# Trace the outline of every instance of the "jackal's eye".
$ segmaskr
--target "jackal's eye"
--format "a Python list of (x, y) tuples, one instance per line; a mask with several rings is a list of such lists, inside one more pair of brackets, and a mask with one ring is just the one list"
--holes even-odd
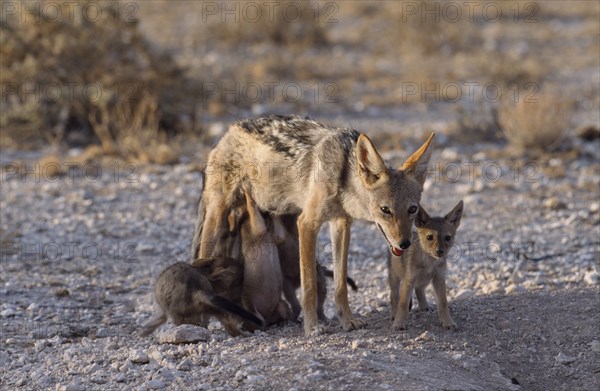
[(447, 241), (449, 241), (453, 238), (452, 237), (448, 235), (443, 238)]
[(417, 212), (417, 206), (414, 205), (412, 206), (408, 209), (408, 212), (409, 214), (413, 214)]
[(382, 206), (381, 208), (380, 206), (381, 211), (385, 214), (390, 215), (392, 214), (390, 208), (386, 206)]
[(427, 235), (426, 237), (428, 241), (432, 241), (433, 239), (433, 235)]

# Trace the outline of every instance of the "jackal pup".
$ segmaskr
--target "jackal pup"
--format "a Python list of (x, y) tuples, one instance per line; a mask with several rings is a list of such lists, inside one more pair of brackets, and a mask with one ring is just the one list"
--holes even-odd
[(406, 329), (406, 319), (412, 301), (410, 292), (414, 289), (419, 305), (419, 310), (428, 311), (428, 305), (424, 289), (432, 282), (437, 302), (441, 326), (446, 329), (458, 330), (457, 326), (451, 318), (447, 302), (445, 277), (447, 268), (446, 257), (454, 242), (455, 235), (463, 214), (463, 204), (462, 199), (445, 217), (430, 217), (421, 205), (415, 223), (417, 230), (413, 235), (413, 245), (401, 256), (392, 255), (388, 258), (391, 307), (393, 323), (393, 329), (398, 330)]
[[(239, 320), (244, 319), (262, 325), (261, 320), (231, 301), (215, 293), (210, 280), (211, 274), (207, 275), (206, 271), (209, 267), (209, 262), (204, 262), (202, 267), (181, 262), (177, 262), (163, 270), (157, 279), (155, 286), (155, 315), (148, 321), (144, 325), (140, 335), (145, 337), (170, 318), (175, 325), (186, 324), (206, 325), (206, 315), (214, 316), (221, 322), (228, 333), (233, 336), (240, 335)], [(228, 263), (228, 267), (223, 270), (219, 267), (215, 268), (215, 278), (220, 279), (225, 278), (230, 281), (241, 283), (242, 272), (234, 267), (239, 261), (231, 259), (217, 259), (219, 264)]]
[(278, 218), (267, 214), (263, 215), (256, 205), (247, 187), (244, 183), (243, 187), (246, 203), (247, 219), (243, 220), (240, 226), (242, 245), (242, 253), (244, 265), (244, 277), (242, 293), (242, 303), (245, 309), (253, 313), (267, 325), (290, 319), (291, 313), (289, 306), (282, 298), (283, 284), (283, 278), (277, 245), (282, 242), (285, 236), (285, 230)]

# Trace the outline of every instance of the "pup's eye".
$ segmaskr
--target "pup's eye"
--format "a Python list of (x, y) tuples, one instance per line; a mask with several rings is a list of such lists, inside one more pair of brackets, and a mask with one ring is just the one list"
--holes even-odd
[(388, 206), (383, 206), (379, 208), (381, 209), (381, 211), (385, 214), (391, 215), (391, 211)]
[(432, 241), (433, 239), (433, 235), (427, 235), (426, 237), (428, 241)]
[(408, 210), (408, 213), (411, 214), (413, 214), (417, 212), (417, 206), (413, 206), (415, 205), (411, 206)]
[(446, 235), (444, 239), (447, 241), (449, 241), (453, 238), (451, 236), (447, 235), (447, 237)]

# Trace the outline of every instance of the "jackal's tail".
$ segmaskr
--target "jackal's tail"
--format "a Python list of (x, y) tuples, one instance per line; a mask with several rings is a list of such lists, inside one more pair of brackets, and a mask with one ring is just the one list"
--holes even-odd
[[(347, 277), (346, 281), (353, 291), (357, 291), (358, 290), (357, 286), (355, 282), (352, 278), (348, 277)], [(334, 272), (324, 267), (323, 266), (323, 271), (325, 276), (328, 277), (333, 278), (334, 276)]]
[(210, 303), (213, 307), (222, 311), (234, 314), (241, 318), (252, 322), (261, 327), (264, 325), (262, 321), (254, 315), (232, 302), (220, 296), (216, 295), (210, 298)]

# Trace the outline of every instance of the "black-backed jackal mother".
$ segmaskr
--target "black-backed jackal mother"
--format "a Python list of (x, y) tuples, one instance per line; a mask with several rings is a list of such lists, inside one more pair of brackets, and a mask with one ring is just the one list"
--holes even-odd
[(386, 165), (368, 137), (355, 130), (324, 125), (310, 119), (297, 116), (271, 116), (263, 118), (244, 120), (233, 123), (209, 155), (192, 246), (193, 257), (210, 258), (212, 245), (227, 226), (227, 215), (230, 209), (243, 202), (242, 183), (248, 183), (252, 198), (261, 210), (277, 214), (299, 214), (298, 222), (303, 316), (305, 336), (317, 335), (323, 331), (317, 317), (317, 279), (316, 256), (317, 234), (323, 223), (328, 222), (333, 249), (335, 300), (337, 315), (344, 331), (362, 327), (363, 323), (351, 314), (346, 283), (350, 225), (354, 219), (362, 219), (376, 223), (393, 254), (400, 255), (410, 246), (411, 229), (418, 210), (430, 156), (429, 146), (434, 134), (398, 169)]

